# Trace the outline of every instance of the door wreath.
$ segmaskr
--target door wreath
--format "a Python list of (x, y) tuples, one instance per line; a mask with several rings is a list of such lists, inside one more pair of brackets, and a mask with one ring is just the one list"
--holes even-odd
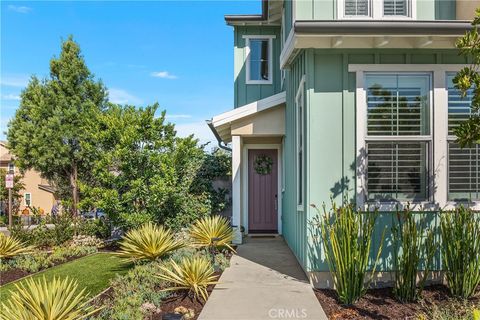
[(262, 155), (257, 156), (255, 160), (254, 168), (257, 174), (263, 175), (267, 175), (271, 173), (273, 164), (273, 162), (272, 158), (266, 155), (262, 154)]

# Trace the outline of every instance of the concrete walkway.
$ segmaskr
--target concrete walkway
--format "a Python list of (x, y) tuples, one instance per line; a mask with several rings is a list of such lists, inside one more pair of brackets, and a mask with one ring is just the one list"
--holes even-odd
[(252, 320), (275, 319), (303, 319), (326, 320), (327, 318), (321, 306), (317, 300), (309, 283), (304, 273), (293, 254), (287, 246), (282, 238), (277, 238), (247, 239), (246, 243), (238, 247), (237, 254), (232, 257), (230, 267), (225, 270), (220, 279), (220, 283), (214, 289), (198, 319), (199, 320)]

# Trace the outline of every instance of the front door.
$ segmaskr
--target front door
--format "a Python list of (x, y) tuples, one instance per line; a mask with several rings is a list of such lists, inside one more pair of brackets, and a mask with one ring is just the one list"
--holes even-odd
[(278, 158), (276, 149), (248, 149), (248, 221), (249, 233), (278, 233)]

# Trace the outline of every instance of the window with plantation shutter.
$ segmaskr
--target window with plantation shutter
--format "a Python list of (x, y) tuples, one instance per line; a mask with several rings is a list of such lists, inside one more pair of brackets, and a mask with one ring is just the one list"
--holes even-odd
[(473, 93), (473, 89), (467, 92), (466, 96), (462, 97), (461, 92), (454, 87), (453, 80), (455, 74), (447, 74), (448, 100), (448, 196), (449, 200), (461, 201), (480, 200), (480, 148), (476, 146), (461, 148), (459, 144), (455, 142), (454, 129), (463, 121), (467, 120), (470, 115), (470, 109)]
[(408, 1), (406, 0), (383, 0), (383, 15), (386, 16), (408, 16)]
[(369, 16), (370, 14), (370, 0), (345, 0), (345, 16)]
[(393, 200), (418, 201), (426, 200), (428, 196), (428, 178), (429, 158), (431, 146), (430, 113), (430, 104), (431, 78), (430, 74), (385, 74), (367, 73), (366, 78), (367, 119), (366, 128), (367, 132), (366, 141), (367, 166), (366, 178), (367, 194), (368, 200), (393, 201)]
[(393, 19), (406, 19), (415, 18), (416, 14), (416, 4), (417, 0), (337, 0), (337, 14), (339, 19), (361, 19), (372, 18), (376, 20), (386, 19), (384, 20)]

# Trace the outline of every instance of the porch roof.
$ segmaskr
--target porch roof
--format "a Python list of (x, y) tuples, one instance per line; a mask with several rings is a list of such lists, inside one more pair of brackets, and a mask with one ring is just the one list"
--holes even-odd
[[(231, 141), (232, 131), (233, 130), (232, 125), (238, 124), (247, 119), (251, 118), (252, 122), (259, 114), (268, 110), (272, 110), (276, 107), (283, 105), (286, 101), (286, 92), (284, 91), (263, 99), (255, 101), (246, 105), (239, 107), (227, 112), (214, 116), (211, 120), (207, 120), (207, 123), (212, 130), (214, 134), (220, 142), (227, 143)], [(272, 123), (276, 122), (275, 120), (281, 121), (284, 125), (284, 119), (273, 119), (278, 118), (278, 114), (272, 114)], [(273, 135), (278, 135), (278, 132), (272, 132)]]

